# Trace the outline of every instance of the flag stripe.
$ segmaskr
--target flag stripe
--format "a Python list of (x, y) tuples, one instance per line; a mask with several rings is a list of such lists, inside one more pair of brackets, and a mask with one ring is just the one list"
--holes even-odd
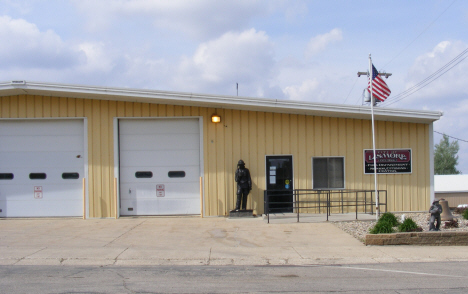
[[(372, 65), (372, 71), (371, 75), (372, 79), (372, 93), (374, 97), (383, 102), (391, 93), (391, 92), (385, 81), (382, 79), (374, 65)], [(369, 93), (371, 90), (371, 84), (369, 79), (368, 87)]]

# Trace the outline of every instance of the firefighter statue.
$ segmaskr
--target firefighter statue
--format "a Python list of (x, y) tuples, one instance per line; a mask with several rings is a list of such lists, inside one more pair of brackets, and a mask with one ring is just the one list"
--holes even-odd
[[(430, 219), (430, 226), (429, 231), (438, 231), (440, 230), (441, 218), (440, 216), (443, 211), (442, 207), (439, 203), (439, 200), (437, 199), (436, 198), (433, 202), (431, 207), (430, 208), (429, 213), (431, 214)], [(433, 224), (437, 221), (437, 225)]]
[(242, 159), (238, 161), (237, 169), (235, 173), (235, 180), (237, 184), (237, 194), (236, 211), (239, 211), (242, 203), (242, 210), (246, 210), (247, 201), (247, 197), (249, 193), (252, 188), (252, 183), (250, 174), (249, 170), (245, 166), (244, 162)]

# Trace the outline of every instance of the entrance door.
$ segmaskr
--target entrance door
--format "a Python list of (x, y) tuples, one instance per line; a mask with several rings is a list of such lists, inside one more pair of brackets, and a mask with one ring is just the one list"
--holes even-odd
[(293, 212), (293, 164), (292, 155), (276, 155), (274, 156), (266, 156), (266, 164), (267, 194), (269, 195), (270, 205), (270, 213), (285, 212)]

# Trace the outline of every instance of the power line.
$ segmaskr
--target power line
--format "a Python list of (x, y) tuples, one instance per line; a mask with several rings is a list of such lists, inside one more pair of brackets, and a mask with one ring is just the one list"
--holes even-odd
[(448, 135), (447, 134), (436, 131), (433, 132), (436, 133), (447, 136), (447, 137), (460, 141), (468, 143), (468, 140), (465, 140), (461, 139)]
[(456, 61), (462, 56), (466, 53), (468, 52), (468, 48), (467, 48), (454, 58), (442, 67), (432, 74), (417, 84), (397, 95), (389, 98), (388, 100), (393, 99), (398, 99), (400, 95), (401, 96), (402, 96), (414, 90), (418, 87), (422, 85), (436, 75), (442, 71), (450, 65)]
[[(451, 69), (460, 63), (468, 57), (468, 55), (464, 56), (468, 52), (468, 48), (467, 48), (442, 67), (432, 74), (420, 82), (395, 96), (391, 97), (384, 102), (385, 103), (384, 107), (395, 103), (413, 94), (439, 78)], [(385, 102), (390, 102), (386, 104)]]
[(355, 80), (355, 81), (352, 87), (343, 103), (344, 104), (347, 100), (351, 93), (354, 88), (354, 86), (355, 86), (358, 79), (358, 76)]

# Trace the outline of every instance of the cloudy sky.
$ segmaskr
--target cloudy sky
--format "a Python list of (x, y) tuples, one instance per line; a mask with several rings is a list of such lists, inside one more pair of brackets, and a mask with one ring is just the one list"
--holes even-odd
[[(468, 59), (468, 15), (468, 1), (460, 0), (331, 1), (271, 0), (136, 0), (132, 1), (120, 0), (32, 1), (0, 0), (0, 81), (18, 80), (191, 92), (213, 94), (236, 95), (236, 83), (239, 83), (239, 96), (246, 96), (358, 105), (362, 105), (362, 94), (367, 84), (366, 77), (357, 78), (357, 71), (367, 71), (369, 53), (377, 70), (394, 74), (386, 80), (393, 94), (380, 107), (421, 109), (443, 111), (445, 115), (434, 126), (435, 131), (468, 141)], [(464, 174), (468, 173), (468, 143), (460, 141), (459, 168)], [(435, 143), (443, 137), (435, 132)]]

